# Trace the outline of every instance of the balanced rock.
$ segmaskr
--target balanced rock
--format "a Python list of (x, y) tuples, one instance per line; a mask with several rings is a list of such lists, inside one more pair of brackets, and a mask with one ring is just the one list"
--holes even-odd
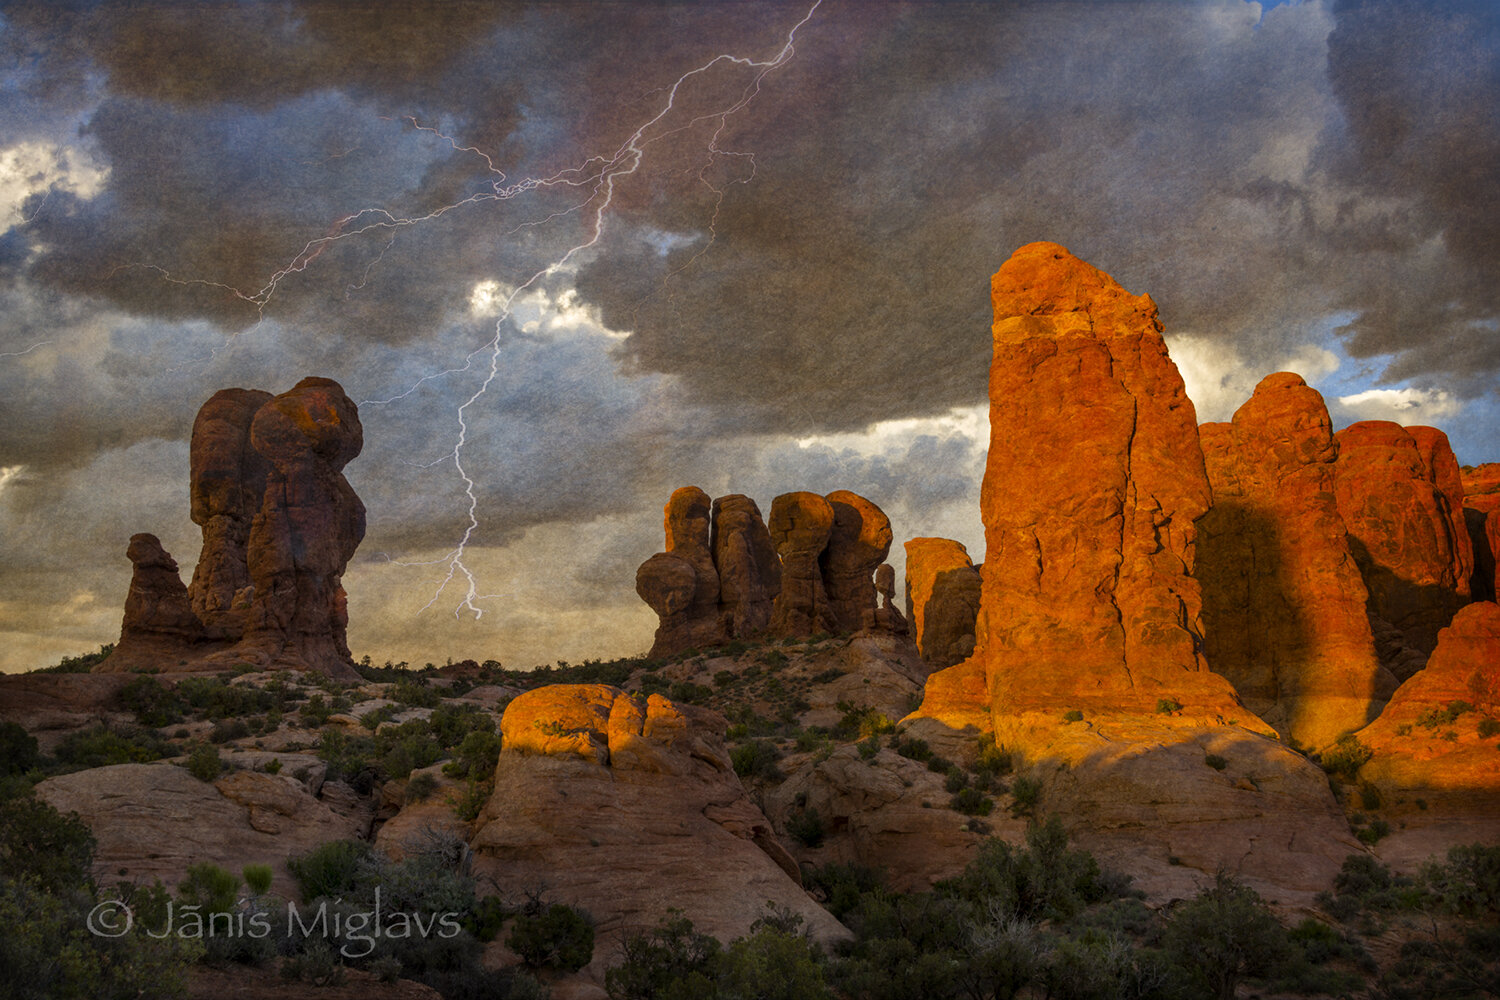
[(614, 961), (613, 948), (625, 934), (651, 928), (669, 907), (679, 907), (698, 929), (726, 940), (744, 934), (768, 900), (803, 917), (814, 938), (827, 941), (848, 933), (801, 890), (795, 864), (775, 838), (771, 824), (745, 794), (723, 744), (724, 718), (708, 710), (675, 704), (655, 694), (643, 702), (618, 689), (602, 685), (552, 685), (521, 694), (508, 706), (502, 719), (503, 749), (495, 773), (494, 789), (472, 840), (476, 872), (518, 889), (544, 886), (551, 898), (583, 907), (593, 915), (598, 935), (594, 972)]
[(362, 450), (363, 437), (356, 407), (334, 380), (309, 377), (259, 408), (251, 426), (251, 443), (271, 466), (261, 507), (253, 521), (248, 544), (248, 567), (254, 590), (248, 612), (244, 645), (268, 654), (271, 662), (301, 665), (333, 675), (353, 675), (351, 656), (346, 642), (347, 604), (341, 576), (365, 532), (365, 508), (340, 470)]
[(1202, 654), (1199, 584), (1193, 579), (1197, 519), (1208, 510), (1210, 496), (1193, 406), (1169, 357), (1151, 297), (1130, 294), (1115, 281), (1054, 243), (1035, 243), (1019, 249), (992, 279), (994, 357), (989, 382), (991, 437), (980, 499), (987, 547), (977, 636), (992, 712), (997, 716), (1033, 711), (1153, 712), (1165, 697), (1202, 712), (1234, 714), (1242, 710), (1230, 684), (1208, 670)]
[(976, 645), (976, 625), (982, 586), (981, 573), (973, 564), (964, 545), (954, 540), (934, 537), (920, 537), (906, 541), (906, 606), (921, 656), (935, 671), (961, 662), (973, 653)]
[(250, 442), (251, 425), (257, 411), (274, 397), (263, 390), (232, 388), (216, 392), (199, 411), (193, 426), (191, 441), (191, 518), (202, 530), (202, 547), (189, 590), (194, 611), (210, 638), (237, 640), (243, 636), (251, 583), (247, 561), (247, 548), (252, 522), (262, 503), (270, 466)]
[(828, 500), (814, 493), (800, 491), (780, 495), (773, 501), (768, 527), (782, 564), (782, 589), (773, 609), (771, 632), (780, 636), (802, 636), (838, 630), (838, 620), (828, 597), (819, 562), (833, 532), (835, 512)]
[(1229, 423), (1208, 423), (1199, 428), (1215, 505), (1199, 522), (1197, 577), (1202, 585), (1205, 646), (1209, 667), (1232, 682), (1245, 704), (1282, 733), (1310, 746), (1323, 746), (1373, 720), (1395, 686), (1395, 679), (1378, 661), (1366, 611), (1366, 590), (1334, 499), (1336, 447), (1323, 397), (1295, 373), (1278, 373), (1265, 377)]
[(905, 618), (895, 603), (896, 579), (894, 567), (887, 563), (883, 563), (875, 570), (874, 587), (881, 601), (876, 613), (875, 626), (877, 630), (903, 635), (908, 634), (909, 628)]
[(853, 632), (875, 627), (878, 604), (873, 575), (888, 555), (893, 537), (889, 519), (874, 503), (847, 490), (838, 490), (824, 497), (833, 511), (833, 524), (826, 547), (820, 558), (820, 567), (828, 600), (839, 630)]
[(1382, 662), (1402, 681), (1420, 669), (1435, 646), (1437, 634), (1469, 599), (1473, 564), (1472, 544), (1462, 514), (1462, 490), (1456, 463), (1443, 433), (1430, 428), (1406, 428), (1388, 421), (1362, 421), (1343, 429), (1335, 436), (1339, 446), (1335, 496), (1369, 595), (1368, 612)]

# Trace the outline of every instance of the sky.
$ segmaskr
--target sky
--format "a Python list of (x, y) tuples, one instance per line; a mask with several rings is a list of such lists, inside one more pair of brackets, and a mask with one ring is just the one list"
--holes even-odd
[(649, 646), (656, 618), (633, 592), (635, 567), (662, 547), (661, 506), (679, 485), (752, 496), (765, 513), (780, 492), (852, 489), (892, 517), (898, 575), (905, 538), (956, 537), (983, 560), (978, 494), (988, 439), (989, 277), (1019, 245), (1051, 239), (1156, 301), (1200, 420), (1227, 420), (1266, 373), (1294, 369), (1324, 394), (1337, 427), (1364, 418), (1444, 427), (1464, 464), (1500, 458), (1500, 7), (1486, 0), (1383, 0), (905, 3), (858, 0), (709, 3), (344, 3), (332, 0), (0, 3), (0, 671), (33, 669), (115, 639), (130, 573), (125, 544), (134, 532), (156, 533), (190, 579), (201, 537), (189, 518), (188, 437), (197, 407), (220, 387), (284, 391), (308, 374), (336, 378), (359, 405), (366, 447), (344, 472), (369, 509), (369, 532), (345, 574), (354, 655), (415, 663), (494, 658), (511, 667), (639, 654)]

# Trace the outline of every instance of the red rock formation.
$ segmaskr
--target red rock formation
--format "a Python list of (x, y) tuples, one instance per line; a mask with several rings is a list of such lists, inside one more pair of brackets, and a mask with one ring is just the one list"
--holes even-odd
[(781, 590), (781, 568), (774, 544), (757, 505), (749, 497), (734, 494), (714, 499), (712, 510), (711, 548), (719, 579), (719, 601), (726, 631), (731, 637), (746, 638), (760, 634), (770, 624), (774, 603)]
[(889, 553), (893, 536), (889, 519), (874, 503), (847, 490), (839, 490), (825, 496), (834, 513), (834, 522), (827, 545), (820, 557), (820, 566), (827, 595), (840, 631), (854, 632), (875, 627), (878, 604), (873, 575)]
[(1036, 243), (1019, 249), (992, 279), (994, 357), (989, 380), (991, 439), (980, 501), (987, 546), (978, 637), (993, 712), (998, 716), (1026, 711), (1152, 712), (1164, 696), (1200, 711), (1233, 713), (1239, 706), (1230, 684), (1208, 670), (1201, 654), (1199, 586), (1193, 578), (1195, 522), (1208, 509), (1210, 496), (1193, 407), (1162, 339), (1155, 305), (1054, 244)]
[(899, 635), (909, 634), (909, 628), (905, 618), (895, 604), (895, 568), (887, 563), (882, 563), (876, 570), (874, 580), (875, 589), (880, 599), (880, 605), (876, 612), (875, 629)]
[(1323, 746), (1373, 720), (1396, 682), (1378, 660), (1366, 612), (1366, 590), (1333, 497), (1336, 449), (1323, 397), (1293, 373), (1277, 373), (1264, 378), (1230, 423), (1206, 424), (1199, 428), (1215, 505), (1200, 521), (1196, 575), (1203, 587), (1205, 651), (1210, 668), (1229, 679), (1248, 706), (1282, 733), (1310, 746)]
[(828, 599), (820, 567), (820, 557), (832, 534), (835, 518), (834, 508), (824, 497), (808, 492), (794, 492), (778, 496), (773, 502), (768, 527), (782, 564), (782, 587), (773, 609), (771, 633), (780, 636), (799, 636), (838, 631), (838, 620)]
[(248, 567), (254, 588), (243, 647), (267, 654), (271, 664), (301, 665), (330, 674), (354, 675), (346, 640), (347, 606), (341, 576), (365, 532), (365, 509), (340, 470), (362, 450), (363, 437), (356, 407), (334, 380), (309, 377), (262, 406), (252, 422), (251, 444), (271, 465), (264, 497), (249, 536)]
[(193, 611), (186, 588), (182, 583), (177, 563), (162, 547), (156, 536), (142, 532), (131, 537), (127, 553), (133, 565), (132, 577), (126, 598), (120, 638), (110, 656), (93, 669), (100, 673), (116, 673), (174, 665), (182, 656), (205, 651), (206, 631)]
[(1363, 421), (1347, 427), (1336, 435), (1339, 446), (1335, 495), (1369, 594), (1368, 613), (1382, 660), (1400, 680), (1409, 677), (1422, 666), (1454, 612), (1469, 601), (1473, 563), (1472, 544), (1461, 513), (1462, 489), (1453, 455), (1442, 432), (1429, 428), (1405, 428), (1387, 421)]
[(906, 606), (921, 656), (934, 670), (942, 669), (960, 662), (972, 654), (975, 647), (976, 620), (980, 604), (981, 574), (973, 565), (965, 547), (959, 542), (944, 538), (920, 537), (906, 541)]
[(1471, 596), (1476, 600), (1495, 600), (1500, 591), (1500, 578), (1496, 575), (1500, 566), (1500, 463), (1487, 463), (1480, 466), (1461, 468), (1465, 520), (1474, 554), (1475, 568), (1471, 583)]
[(274, 397), (266, 391), (231, 388), (216, 392), (197, 413), (191, 437), (191, 517), (202, 528), (202, 548), (189, 591), (194, 611), (210, 638), (237, 640), (243, 635), (251, 585), (246, 552), (252, 521), (264, 497), (269, 464), (250, 444), (251, 423), (257, 411)]

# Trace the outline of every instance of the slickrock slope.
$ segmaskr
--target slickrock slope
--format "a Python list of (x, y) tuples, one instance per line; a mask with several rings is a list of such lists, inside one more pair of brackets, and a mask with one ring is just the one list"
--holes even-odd
[(935, 671), (957, 664), (972, 654), (976, 644), (975, 633), (982, 584), (980, 571), (974, 567), (965, 547), (959, 542), (944, 538), (920, 537), (906, 541), (906, 600), (907, 613), (922, 657)]
[(192, 449), (192, 517), (203, 529), (203, 546), (191, 588), (183, 588), (176, 563), (150, 534), (133, 536), (129, 553), (135, 567), (118, 649), (95, 670), (106, 673), (153, 669), (179, 671), (222, 670), (245, 662), (261, 668), (315, 670), (343, 680), (358, 680), (346, 642), (347, 605), (341, 576), (365, 532), (365, 509), (340, 470), (362, 450), (363, 437), (356, 406), (333, 380), (309, 377), (278, 397), (256, 390), (232, 389), (218, 392), (201, 409), (194, 426)]
[(275, 892), (294, 897), (296, 891), (285, 866), (288, 856), (305, 853), (324, 841), (364, 835), (365, 817), (337, 813), (292, 777), (245, 771), (233, 772), (210, 784), (200, 781), (183, 768), (164, 763), (112, 765), (49, 778), (37, 786), (37, 796), (63, 812), (77, 812), (99, 841), (96, 863), (104, 882), (159, 879), (175, 887), (192, 863), (211, 862), (238, 873), (248, 863), (269, 863), (276, 873)]
[(1405, 428), (1387, 421), (1363, 421), (1338, 431), (1335, 495), (1369, 594), (1369, 616), (1381, 659), (1397, 678), (1404, 681), (1421, 668), (1436, 644), (1437, 633), (1469, 599), (1474, 560), (1469, 534), (1462, 513), (1462, 488), (1456, 463), (1443, 432), (1423, 427)]
[(737, 493), (712, 500), (696, 486), (676, 489), (665, 508), (666, 550), (647, 559), (636, 572), (636, 591), (660, 618), (651, 652), (653, 658), (767, 636), (805, 637), (825, 632), (878, 631), (903, 634), (907, 623), (887, 598), (882, 605), (876, 577), (891, 544), (890, 521), (873, 502), (845, 490), (824, 497), (807, 491), (784, 494), (775, 499), (766, 522), (753, 500)]
[(676, 704), (655, 694), (644, 702), (606, 685), (554, 685), (524, 693), (508, 706), (502, 721), (503, 749), (495, 774), (495, 786), (472, 841), (478, 871), (513, 887), (546, 887), (549, 897), (586, 908), (594, 917), (601, 943), (595, 946), (596, 972), (615, 959), (611, 949), (622, 934), (653, 926), (668, 907), (679, 907), (701, 930), (726, 940), (746, 933), (768, 900), (802, 915), (814, 937), (828, 942), (848, 933), (801, 890), (795, 864), (774, 837), (770, 823), (745, 794), (723, 744), (724, 718), (710, 711)]
[(1397, 684), (1378, 660), (1366, 612), (1366, 591), (1333, 496), (1336, 448), (1323, 398), (1297, 374), (1277, 373), (1264, 378), (1230, 423), (1208, 423), (1199, 428), (1215, 504), (1199, 522), (1197, 577), (1203, 587), (1205, 651), (1211, 669), (1230, 680), (1247, 706), (1282, 733), (1308, 746), (1323, 746), (1371, 721)]

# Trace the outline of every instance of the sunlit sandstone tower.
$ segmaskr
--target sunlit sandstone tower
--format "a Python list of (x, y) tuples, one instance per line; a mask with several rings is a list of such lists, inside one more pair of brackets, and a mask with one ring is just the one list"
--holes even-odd
[(1208, 670), (1202, 651), (1199, 584), (1193, 577), (1196, 521), (1209, 507), (1210, 495), (1193, 406), (1165, 347), (1155, 305), (1147, 295), (1131, 295), (1110, 277), (1053, 243), (1034, 243), (1018, 250), (992, 279), (994, 352), (989, 381), (991, 439), (980, 501), (986, 541), (976, 652), (970, 659), (931, 678), (922, 714), (962, 716), (980, 690), (993, 718), (1076, 709), (1090, 715), (1153, 713), (1163, 698), (1179, 702), (1197, 714), (1246, 715), (1229, 683)]

